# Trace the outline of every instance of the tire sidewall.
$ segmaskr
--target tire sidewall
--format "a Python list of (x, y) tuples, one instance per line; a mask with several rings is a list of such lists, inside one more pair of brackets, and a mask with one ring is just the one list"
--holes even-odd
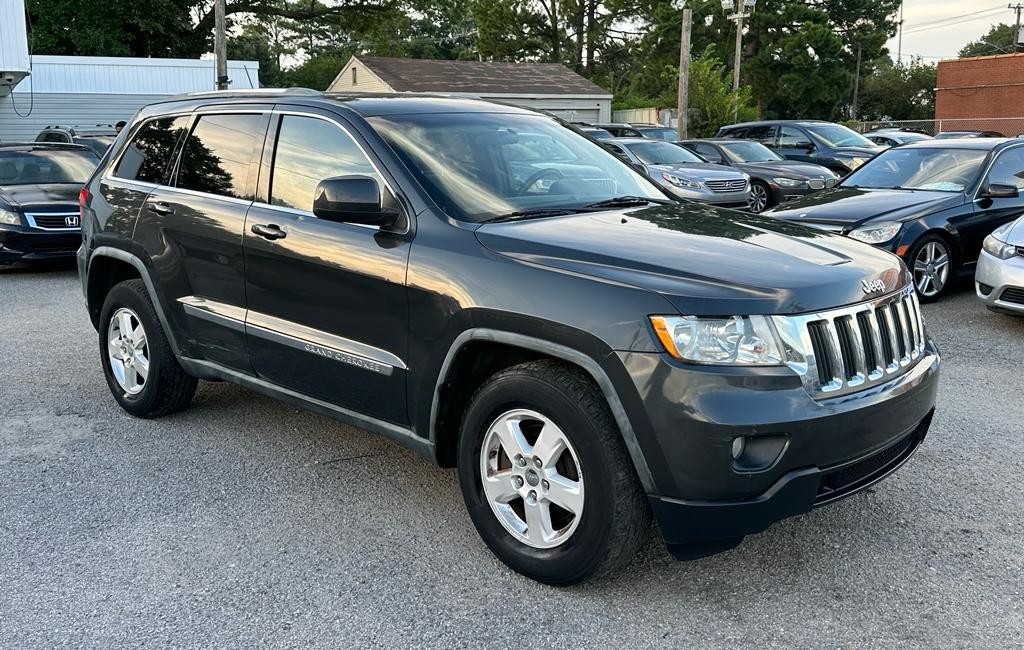
[[(918, 296), (919, 301), (924, 303), (936, 301), (947, 295), (951, 285), (955, 282), (957, 276), (952, 249), (945, 239), (938, 235), (928, 234), (917, 239), (912, 246), (906, 259), (906, 263), (912, 275), (915, 291)], [(933, 296), (925, 296), (917, 290), (914, 268), (917, 257), (922, 249), (930, 242), (935, 242), (942, 246), (950, 260), (950, 264), (946, 282), (941, 290)]]
[[(460, 434), (458, 465), (460, 484), (470, 517), (487, 546), (512, 568), (539, 581), (556, 584), (574, 582), (593, 571), (605, 556), (612, 526), (615, 482), (609, 468), (612, 461), (585, 413), (555, 386), (533, 377), (520, 375), (497, 378), (480, 390), (465, 415)], [(484, 494), (480, 472), (480, 452), (487, 429), (502, 414), (518, 407), (539, 412), (556, 424), (564, 433), (576, 451), (584, 482), (584, 506), (580, 522), (570, 538), (557, 547), (545, 549), (531, 547), (514, 538), (499, 521)]]
[(765, 192), (765, 206), (758, 212), (753, 213), (755, 214), (760, 214), (773, 206), (772, 199), (772, 193), (769, 187), (764, 183), (756, 180), (751, 182), (751, 191), (753, 194), (753, 188), (758, 187)]
[[(141, 415), (150, 412), (159, 396), (160, 377), (164, 362), (159, 352), (158, 338), (162, 332), (151, 306), (148, 295), (141, 294), (128, 283), (123, 283), (116, 286), (108, 293), (101, 312), (99, 323), (99, 349), (105, 378), (113, 396), (122, 408), (132, 414)], [(149, 350), (149, 373), (142, 391), (133, 395), (126, 392), (117, 381), (112, 371), (107, 349), (107, 337), (111, 316), (121, 307), (129, 309), (137, 316), (145, 331)]]

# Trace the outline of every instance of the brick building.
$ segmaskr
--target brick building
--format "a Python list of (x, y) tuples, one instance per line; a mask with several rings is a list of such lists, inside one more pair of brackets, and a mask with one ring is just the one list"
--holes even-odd
[(1024, 132), (1024, 53), (945, 60), (938, 63), (935, 105), (937, 128), (943, 130), (994, 130), (1009, 136), (1015, 136)]

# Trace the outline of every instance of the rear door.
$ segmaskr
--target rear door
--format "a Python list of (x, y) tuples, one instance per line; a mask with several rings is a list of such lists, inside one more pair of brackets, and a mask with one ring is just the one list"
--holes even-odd
[(146, 199), (136, 227), (135, 241), (144, 247), (153, 264), (154, 281), (165, 291), (164, 300), (185, 334), (188, 355), (251, 373), (244, 336), (245, 295), (242, 238), (246, 215), (254, 197), (259, 165), (271, 107), (219, 109), (210, 107), (194, 115), (169, 185), (156, 187)]
[(412, 233), (385, 232), (376, 227), (322, 220), (311, 213), (315, 191), (319, 181), (336, 176), (363, 175), (376, 179), (384, 202), (401, 209), (402, 203), (367, 146), (346, 121), (331, 113), (297, 108), (276, 114), (263, 158), (259, 199), (249, 211), (244, 237), (248, 308), (246, 331), (253, 367), (261, 377), (310, 397), (375, 418), (401, 424), (409, 422), (406, 405), (408, 310), (405, 280)]

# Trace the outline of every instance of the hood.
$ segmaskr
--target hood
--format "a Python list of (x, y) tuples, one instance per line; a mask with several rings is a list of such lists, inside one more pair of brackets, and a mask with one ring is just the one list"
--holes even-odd
[(780, 161), (772, 161), (737, 163), (733, 164), (736, 168), (752, 174), (782, 176), (804, 180), (815, 178), (821, 178), (825, 179), (836, 178), (835, 174), (825, 167), (815, 164), (791, 160), (784, 160)]
[(808, 195), (786, 203), (765, 213), (777, 218), (794, 221), (834, 224), (853, 227), (872, 220), (885, 221), (909, 221), (938, 210), (962, 203), (964, 194), (921, 190), (894, 190), (857, 188), (841, 186)]
[(690, 179), (699, 180), (732, 180), (743, 178), (743, 173), (727, 166), (711, 163), (697, 163), (664, 164), (660, 165), (647, 165), (649, 169), (657, 175), (663, 172), (667, 172)]
[(78, 196), (82, 186), (69, 183), (50, 183), (44, 184), (11, 185), (0, 187), (0, 200), (5, 201), (15, 207), (30, 213), (34, 210), (49, 211), (55, 211), (67, 208), (73, 210), (78, 211)]
[(887, 147), (881, 146), (864, 147), (856, 146), (850, 146), (846, 147), (837, 147), (833, 149), (833, 155), (837, 157), (863, 157), (870, 158), (887, 149)]
[(682, 205), (613, 211), (483, 225), (476, 231), (479, 241), (492, 251), (526, 262), (661, 293), (682, 314), (706, 315), (789, 314), (819, 310), (866, 301), (862, 280), (882, 280), (888, 292), (905, 283), (905, 271), (897, 257), (848, 238), (786, 222), (693, 203)]
[(1024, 247), (1024, 217), (1018, 219), (1010, 225), (1003, 238), (1006, 243), (1020, 247)]

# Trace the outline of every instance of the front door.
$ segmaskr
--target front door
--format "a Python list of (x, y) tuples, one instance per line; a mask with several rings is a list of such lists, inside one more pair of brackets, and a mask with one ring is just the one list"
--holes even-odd
[(983, 191), (990, 183), (1017, 187), (1022, 196), (1012, 198), (977, 199), (974, 203), (974, 216), (967, 222), (958, 224), (964, 250), (965, 262), (975, 261), (979, 255), (984, 238), (996, 228), (1021, 216), (1024, 212), (1024, 146), (1003, 150), (995, 159), (982, 187)]
[(384, 232), (377, 228), (318, 219), (311, 211), (317, 182), (330, 177), (354, 174), (375, 177), (386, 201), (397, 201), (386, 181), (348, 129), (331, 113), (279, 113), (271, 127), (275, 142), (268, 141), (261, 173), (260, 192), (267, 193), (248, 212), (244, 237), (248, 313), (246, 321), (247, 340), (253, 366), (259, 376), (304, 395), (376, 418), (400, 424), (408, 422), (406, 397), (408, 310), (405, 279), (410, 246), (409, 235)]
[(779, 130), (778, 142), (776, 152), (788, 159), (806, 162), (815, 162), (817, 158), (813, 155), (815, 147), (809, 135), (799, 128), (789, 125), (782, 125)]

